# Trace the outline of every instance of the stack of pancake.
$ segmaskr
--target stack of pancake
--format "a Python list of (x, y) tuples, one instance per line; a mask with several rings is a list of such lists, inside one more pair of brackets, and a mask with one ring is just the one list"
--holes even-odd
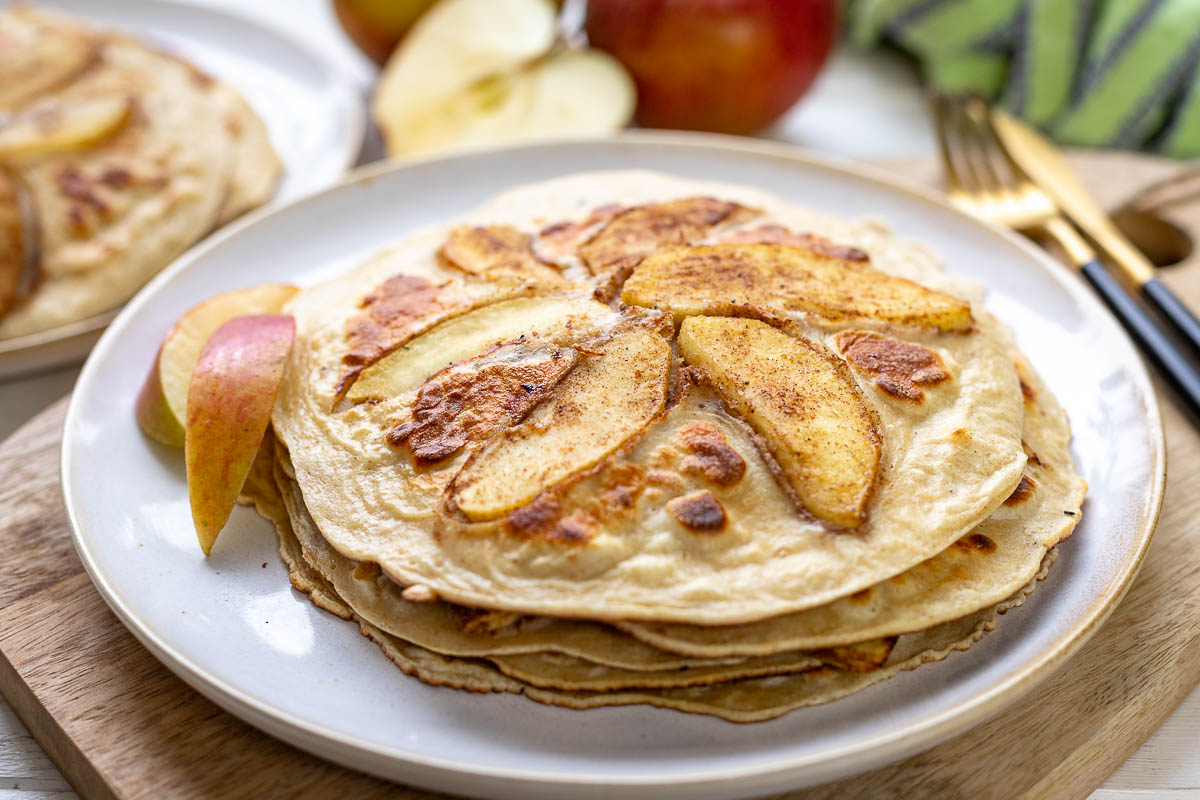
[(269, 200), (283, 171), (262, 122), (234, 89), (175, 57), (153, 49), (128, 36), (96, 30), (69, 16), (22, 5), (0, 10), (0, 340), (34, 333), (109, 311), (134, 294), (149, 278), (214, 228)]
[(1067, 417), (970, 284), (947, 276), (928, 249), (892, 236), (880, 223), (848, 222), (792, 206), (755, 190), (639, 172), (580, 174), (508, 192), (462, 220), (414, 234), (340, 279), (306, 290), (289, 302), (298, 332), (268, 436), (244, 493), (277, 527), (293, 584), (321, 607), (356, 623), (402, 670), (429, 683), (477, 691), (505, 691), (572, 708), (641, 703), (749, 722), (829, 701), (972, 645), (1031, 592), (1078, 521), (1085, 487), (1073, 471)]

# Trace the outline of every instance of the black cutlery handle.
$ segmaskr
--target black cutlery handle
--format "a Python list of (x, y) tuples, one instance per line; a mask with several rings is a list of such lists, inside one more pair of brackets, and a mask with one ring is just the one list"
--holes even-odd
[(1196, 365), (1158, 325), (1152, 317), (1110, 272), (1096, 259), (1081, 266), (1083, 274), (1098, 292), (1109, 308), (1118, 318), (1163, 379), (1169, 384), (1194, 421), (1200, 421), (1200, 373)]
[(1168, 286), (1156, 278), (1151, 278), (1142, 285), (1142, 292), (1147, 301), (1169, 321), (1180, 335), (1184, 337), (1193, 349), (1193, 353), (1200, 355), (1200, 321), (1172, 291)]

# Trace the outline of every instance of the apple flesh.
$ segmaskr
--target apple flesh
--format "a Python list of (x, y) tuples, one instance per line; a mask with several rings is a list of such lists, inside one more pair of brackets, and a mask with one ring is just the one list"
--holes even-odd
[(122, 96), (93, 98), (72, 102), (58, 102), (43, 104), (18, 115), (0, 128), (0, 159), (13, 160), (39, 158), (61, 152), (86, 148), (94, 145), (118, 132), (128, 119), (132, 108), (130, 99)]
[(589, 0), (586, 28), (590, 44), (614, 55), (633, 75), (638, 92), (637, 122), (644, 127), (693, 129), (736, 134), (756, 133), (787, 111), (808, 90), (834, 44), (837, 27), (837, 0)]
[(555, 7), (549, 0), (443, 0), (423, 16), (385, 64), (371, 106), (389, 155), (396, 156), (523, 139), (599, 135), (613, 132), (630, 122), (635, 102), (633, 82), (622, 66), (608, 54), (590, 50), (555, 51)]
[(266, 432), (294, 338), (295, 324), (292, 317), (283, 315), (254, 315), (237, 317), (223, 324), (207, 341), (195, 365), (188, 391), (185, 454), (189, 500), (198, 540), (205, 555), (209, 555), (236, 502)]
[(198, 305), (186, 313), (172, 328), (164, 339), (136, 401), (135, 417), (142, 431), (151, 438), (169, 446), (183, 447), (185, 439), (184, 424), (187, 418), (188, 393), (193, 371), (202, 350), (212, 334), (226, 322), (238, 316), (276, 313), (300, 289), (287, 284), (264, 284), (218, 295)]

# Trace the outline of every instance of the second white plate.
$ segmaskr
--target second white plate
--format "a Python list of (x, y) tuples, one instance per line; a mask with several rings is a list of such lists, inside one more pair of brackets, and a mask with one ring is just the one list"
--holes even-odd
[[(329, 59), (308, 45), (235, 13), (216, 8), (159, 0), (39, 0), (39, 4), (74, 14), (102, 29), (126, 30), (159, 49), (179, 55), (238, 89), (268, 126), (272, 143), (284, 163), (285, 173), (273, 202), (284, 202), (333, 184), (356, 161), (362, 144), (366, 119), (364, 99), (353, 79)], [(0, 379), (81, 360), (116, 311), (48, 331), (0, 341)]]

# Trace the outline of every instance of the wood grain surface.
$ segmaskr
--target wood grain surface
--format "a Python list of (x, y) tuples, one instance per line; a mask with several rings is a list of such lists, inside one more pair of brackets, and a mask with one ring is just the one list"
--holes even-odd
[[(46, 410), (0, 446), (0, 545), (7, 556), (0, 562), (0, 690), (79, 793), (86, 797), (161, 798), (365, 797), (432, 798), (434, 794), (387, 784), (327, 763), (262, 734), (203, 699), (157, 662), (117, 621), (90, 584), (72, 548), (60, 498), (58, 459), (65, 400)], [(1068, 664), (1024, 701), (962, 736), (909, 759), (842, 782), (782, 795), (790, 800), (903, 798), (1084, 798), (1136, 750), (1200, 679), (1200, 483), (1193, 476), (1200, 467), (1200, 438), (1161, 392), (1167, 433), (1169, 470), (1163, 517), (1140, 576), (1112, 618)], [(1093, 189), (1104, 198), (1122, 195), (1170, 170), (1170, 165), (1138, 157), (1095, 154), (1076, 158)], [(1200, 259), (1164, 272), (1164, 280), (1200, 307)], [(937, 174), (930, 163), (890, 165), (914, 177), (929, 179)], [(1180, 210), (1178, 220), (1200, 234), (1200, 206)]]

